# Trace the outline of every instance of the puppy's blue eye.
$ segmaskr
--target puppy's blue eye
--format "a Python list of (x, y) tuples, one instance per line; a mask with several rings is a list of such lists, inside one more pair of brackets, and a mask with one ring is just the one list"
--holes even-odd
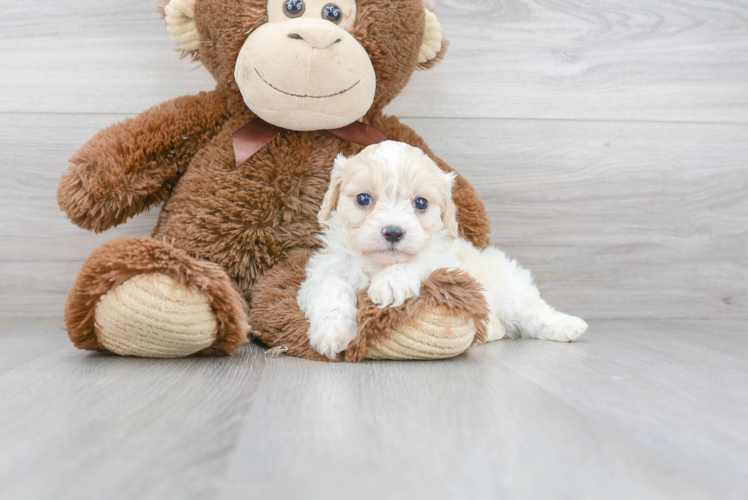
[(372, 198), (367, 194), (361, 194), (357, 196), (357, 204), (362, 207), (369, 206), (372, 202)]
[(423, 198), (416, 198), (418, 199), (414, 200), (413, 205), (415, 209), (420, 211), (424, 211), (426, 210), (428, 206), (428, 201)]

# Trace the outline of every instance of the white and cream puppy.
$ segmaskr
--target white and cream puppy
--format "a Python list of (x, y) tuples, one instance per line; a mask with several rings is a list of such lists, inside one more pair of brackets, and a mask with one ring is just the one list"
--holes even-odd
[(456, 209), (451, 192), (456, 174), (444, 172), (421, 150), (399, 142), (388, 141), (367, 148), (357, 155), (347, 159), (341, 155), (336, 159), (331, 176), (331, 184), (318, 215), (323, 227), (321, 238), (323, 246), (308, 262), (306, 279), (299, 292), (297, 299), (310, 324), (308, 332), (311, 345), (321, 354), (334, 359), (357, 335), (357, 292), (367, 288), (369, 298), (380, 307), (399, 306), (408, 298), (419, 295), (421, 284), (435, 270), (441, 268), (459, 269), (468, 273), (482, 285), (489, 309), (488, 342), (505, 336), (535, 338), (567, 342), (575, 341), (588, 327), (582, 319), (556, 311), (541, 298), (530, 273), (493, 246), (481, 251), (458, 235)]

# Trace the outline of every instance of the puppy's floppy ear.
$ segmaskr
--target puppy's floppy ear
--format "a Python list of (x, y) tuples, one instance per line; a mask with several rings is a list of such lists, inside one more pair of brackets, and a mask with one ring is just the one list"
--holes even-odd
[(445, 229), (453, 239), (457, 239), (459, 235), (457, 219), (457, 207), (453, 200), (452, 189), (457, 175), (455, 172), (443, 173), (445, 180), (442, 195), (444, 201), (444, 205), (442, 208), (442, 221)]
[(318, 222), (323, 223), (329, 219), (332, 212), (336, 209), (338, 200), (340, 195), (340, 189), (346, 165), (348, 160), (340, 153), (335, 160), (333, 168), (331, 172), (331, 181), (322, 203), (318, 217)]

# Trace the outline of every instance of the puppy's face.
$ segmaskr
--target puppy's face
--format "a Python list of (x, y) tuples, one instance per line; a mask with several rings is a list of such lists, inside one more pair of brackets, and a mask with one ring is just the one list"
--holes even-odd
[(444, 172), (429, 158), (421, 150), (402, 143), (389, 141), (369, 147), (348, 160), (341, 156), (336, 160), (332, 175), (331, 186), (326, 195), (320, 214), (320, 221), (326, 220), (335, 209), (354, 246), (372, 261), (382, 265), (408, 262), (425, 248), (435, 232), (447, 230), (453, 238), (457, 236), (456, 210), (451, 195), (455, 174)]

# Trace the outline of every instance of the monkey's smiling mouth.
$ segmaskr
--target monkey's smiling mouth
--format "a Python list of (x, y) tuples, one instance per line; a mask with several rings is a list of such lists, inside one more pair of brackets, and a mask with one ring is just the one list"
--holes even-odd
[(319, 99), (328, 98), (340, 95), (345, 93), (349, 91), (355, 87), (359, 84), (361, 80), (358, 81), (348, 88), (328, 95), (317, 96), (313, 95), (303, 95), (290, 93), (280, 89), (276, 87), (267, 81), (260, 73), (256, 68), (254, 68), (256, 73), (261, 80), (267, 85), (278, 92), (287, 95), (295, 97)]

